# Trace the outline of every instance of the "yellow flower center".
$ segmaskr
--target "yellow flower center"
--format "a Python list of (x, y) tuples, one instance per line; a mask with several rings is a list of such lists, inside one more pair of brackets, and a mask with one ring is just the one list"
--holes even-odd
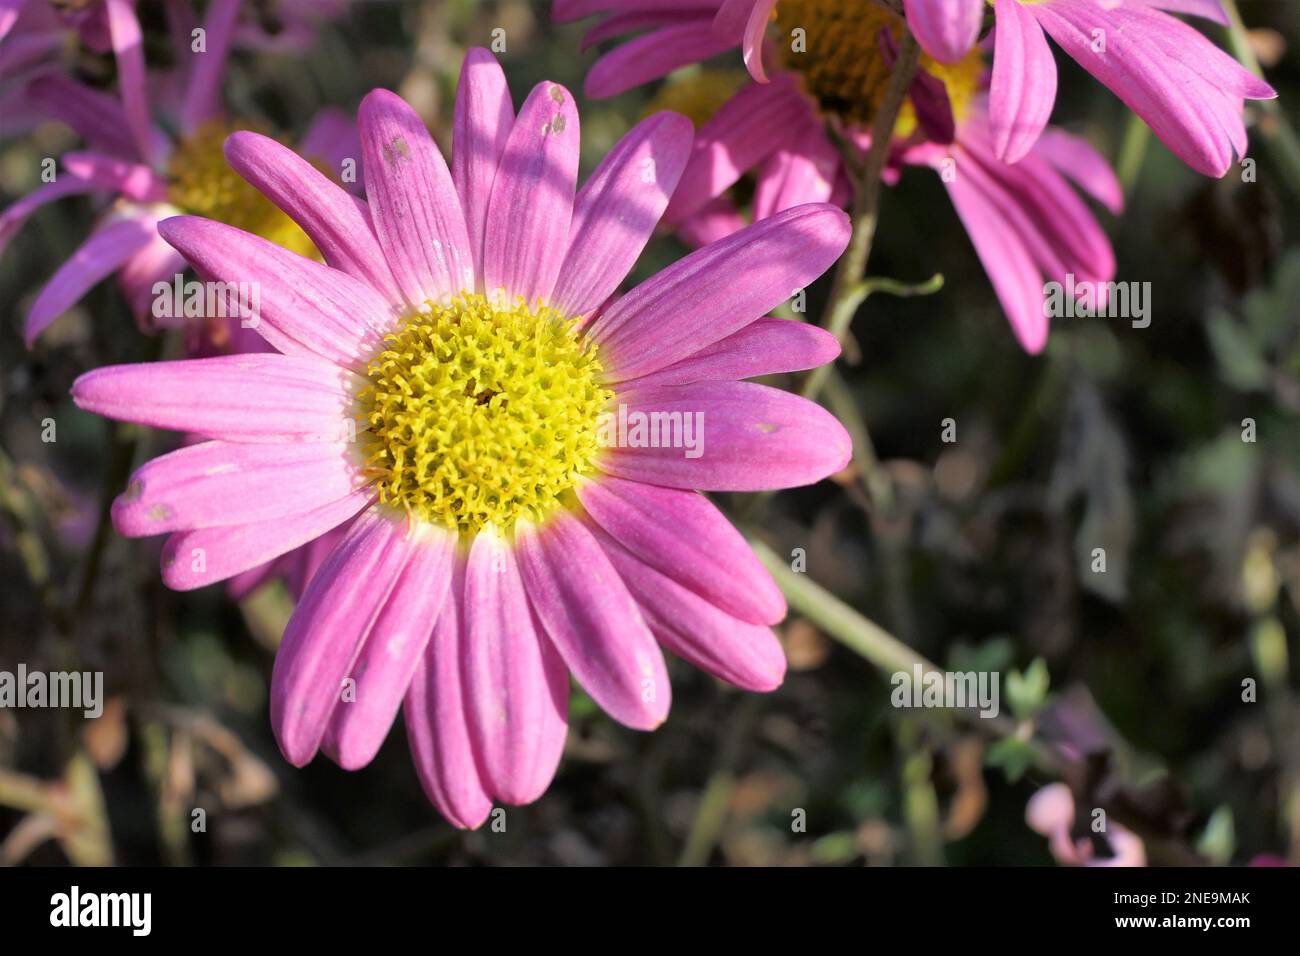
[(433, 305), (408, 317), (368, 366), (369, 385), (360, 393), (361, 415), (370, 428), (366, 462), (381, 501), (426, 521), (471, 535), (489, 524), (508, 532), (518, 517), (540, 520), (596, 461), (599, 418), (614, 393), (602, 385), (602, 369), (592, 346), (577, 335), (573, 323), (549, 307), (499, 306), (478, 294), (464, 294), (445, 306)]
[(319, 254), (311, 240), (293, 220), (232, 169), (225, 160), (223, 148), (226, 137), (240, 128), (215, 120), (204, 124), (194, 133), (178, 142), (170, 158), (168, 168), (168, 200), (183, 212), (215, 220), (252, 233), (302, 255), (319, 259)]
[[(905, 26), (901, 18), (884, 8), (858, 0), (780, 0), (773, 14), (779, 34), (776, 45), (784, 67), (801, 75), (806, 90), (825, 114), (832, 115), (851, 126), (869, 127), (884, 97), (892, 71), (881, 51), (879, 33), (887, 28), (897, 42)], [(978, 87), (984, 60), (976, 47), (961, 62), (947, 66), (922, 53), (919, 67), (944, 82), (956, 121), (961, 122)], [(905, 102), (894, 131), (896, 136), (907, 137), (916, 129), (916, 117), (910, 102)]]

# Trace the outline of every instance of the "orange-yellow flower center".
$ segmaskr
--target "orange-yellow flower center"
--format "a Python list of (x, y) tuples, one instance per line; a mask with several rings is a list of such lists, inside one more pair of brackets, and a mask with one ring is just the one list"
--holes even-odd
[[(882, 7), (860, 0), (780, 0), (774, 11), (775, 31), (774, 42), (783, 67), (801, 75), (807, 93), (816, 101), (821, 111), (851, 126), (869, 128), (884, 97), (892, 70), (881, 50), (880, 32), (887, 29), (897, 43), (905, 26), (901, 18)], [(956, 120), (961, 121), (977, 88), (984, 61), (977, 47), (957, 64), (945, 65), (922, 53), (919, 67), (944, 82)], [(905, 102), (894, 131), (896, 136), (907, 137), (916, 129), (916, 116), (909, 102)]]

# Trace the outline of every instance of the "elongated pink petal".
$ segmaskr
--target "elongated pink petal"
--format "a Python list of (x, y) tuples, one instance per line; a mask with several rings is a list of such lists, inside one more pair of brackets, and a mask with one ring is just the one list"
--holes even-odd
[[(1191, 27), (1159, 11), (1146, 8), (1110, 7), (1073, 0), (1055, 0), (1051, 3), (1032, 5), (1029, 9), (1058, 44), (1140, 116), (1178, 157), (1201, 174), (1221, 177), (1232, 163), (1234, 144), (1244, 140), (1244, 126), (1236, 110), (1229, 116), (1223, 100), (1227, 94), (1262, 99), (1274, 95), (1273, 89), (1243, 68)], [(1106, 45), (1104, 53), (1095, 51), (1094, 30), (1102, 30)]]
[(110, 418), (233, 441), (291, 442), (296, 441), (337, 441), (348, 433), (346, 426), (353, 417), (353, 399), (365, 380), (319, 359), (271, 354), (251, 354), (103, 367), (81, 375), (73, 384), (72, 395), (79, 408)]
[(623, 43), (598, 59), (587, 73), (584, 89), (586, 96), (597, 99), (608, 98), (664, 76), (681, 67), (709, 59), (731, 48), (733, 43), (716, 35), (707, 16), (699, 16), (659, 28)]
[(0, 41), (4, 40), (17, 21), (22, 9), (26, 4), (28, 0), (0, 0)]
[(829, 201), (841, 163), (838, 153), (825, 134), (820, 124), (809, 124), (800, 147), (780, 150), (767, 158), (758, 170), (753, 200), (753, 219), (757, 221), (798, 205)]
[(398, 545), (410, 553), (364, 642), (346, 676), (355, 681), (354, 694), (345, 695), (336, 706), (321, 747), (342, 769), (355, 770), (371, 762), (388, 734), (427, 647), (435, 623), (450, 592), (455, 536), (431, 525), (420, 526)]
[(28, 87), (28, 92), (33, 101), (56, 119), (66, 124), (79, 134), (88, 144), (123, 157), (137, 160), (142, 158), (134, 142), (131, 127), (121, 104), (113, 96), (98, 90), (94, 90), (60, 72), (50, 72), (33, 79)]
[(770, 84), (749, 84), (743, 87), (697, 132), (692, 153), (664, 217), (666, 224), (682, 222), (733, 185), (747, 172), (777, 150), (797, 145), (799, 137), (816, 117), (809, 100), (789, 74), (779, 74)]
[(469, 736), (461, 663), (465, 651), (464, 560), (455, 561), (450, 593), (435, 623), (431, 640), (410, 684), (404, 706), (404, 720), (411, 752), (422, 789), (440, 813), (458, 828), (477, 829), (493, 808)]
[(837, 259), (847, 245), (850, 232), (849, 219), (842, 210), (825, 204), (807, 204), (775, 215), (689, 255), (645, 281), (610, 306), (591, 326), (590, 335), (600, 346), (601, 361), (613, 382), (648, 374), (687, 357), (749, 324), (815, 280)]
[(25, 340), (29, 349), (43, 330), (84, 296), (86, 292), (100, 281), (115, 272), (127, 259), (146, 245), (152, 238), (151, 224), (135, 219), (125, 219), (110, 224), (93, 233), (55, 273), (41, 291), (27, 315), (24, 331)]
[(598, 529), (594, 529), (594, 534), (637, 602), (655, 637), (673, 653), (712, 675), (747, 690), (770, 691), (780, 685), (785, 675), (786, 659), (782, 647), (769, 627), (744, 622), (727, 614), (690, 589), (638, 559), (626, 548)]
[(188, 78), (182, 110), (181, 121), (184, 130), (191, 132), (220, 113), (220, 88), (228, 62), (230, 49), (241, 6), (240, 0), (212, 0), (203, 23), (206, 50), (197, 60)]
[(943, 177), (950, 198), (970, 238), (1018, 339), (1028, 353), (1037, 354), (1045, 345), (1048, 333), (1048, 322), (1043, 309), (1044, 300), (1042, 275), (1025, 243), (991, 199), (982, 192), (977, 177), (966, 175), (964, 168), (975, 163), (972, 157), (963, 162), (959, 158), (955, 177)]
[(230, 136), (225, 143), (225, 155), (232, 168), (276, 204), (300, 226), (320, 251), (327, 264), (368, 285), (395, 307), (407, 304), (394, 278), (377, 239), (353, 197), (320, 172), (308, 161), (274, 140), (253, 132), (241, 131)]
[(1229, 26), (1229, 20), (1221, 5), (1221, 0), (1129, 0), (1130, 3), (1163, 10), (1172, 13), (1180, 13), (1205, 18), (1224, 26)]
[(485, 782), (495, 797), (509, 804), (526, 804), (540, 797), (555, 775), (567, 735), (568, 670), (533, 616), (510, 544), (489, 528), (476, 536), (467, 562), (465, 598), (467, 644), (462, 657), (470, 730)]
[(691, 122), (681, 114), (662, 112), (645, 119), (623, 137), (584, 185), (576, 200), (567, 253), (550, 303), (564, 315), (578, 318), (598, 308), (616, 289), (632, 268), (656, 226), (679, 179), (691, 146), (694, 131)]
[(599, 464), (603, 471), (616, 476), (670, 487), (716, 491), (754, 491), (793, 487), (814, 483), (844, 468), (851, 455), (851, 440), (838, 421), (819, 405), (786, 392), (751, 383), (728, 382), (641, 389), (618, 394), (620, 417), (625, 405), (629, 423), (639, 416), (646, 422), (681, 420), (681, 439), (659, 437), (660, 447), (646, 446), (630, 428), (625, 445), (604, 449)]
[(521, 298), (530, 304), (548, 301), (564, 259), (572, 216), (579, 154), (579, 117), (571, 94), (558, 84), (544, 82), (533, 88), (511, 130), (492, 190), (486, 218), (483, 278), (488, 298), (512, 301)]
[(356, 448), (348, 443), (316, 443), (282, 446), (214, 441), (187, 446), (150, 461), (135, 472), (125, 492), (116, 499), (111, 513), (116, 530), (128, 538), (179, 530), (249, 523), (303, 513), (345, 497), (363, 485)]
[(363, 490), (305, 513), (251, 524), (198, 529), (171, 534), (163, 547), (161, 563), (163, 581), (170, 588), (181, 591), (191, 590), (224, 580), (259, 566), (320, 537), (347, 521), (373, 501), (375, 496), (367, 490)]
[(184, 273), (187, 264), (183, 256), (157, 234), (157, 220), (149, 215), (139, 217), (151, 222), (154, 233), (150, 240), (127, 260), (118, 271), (118, 282), (133, 314), (142, 327), (174, 325), (182, 324), (185, 320), (183, 315), (167, 317), (153, 315), (156, 298), (155, 287), (160, 281), (174, 287), (175, 277)]
[(0, 257), (4, 252), (8, 243), (32, 214), (41, 207), (66, 196), (86, 193), (94, 191), (100, 187), (94, 183), (81, 179), (71, 173), (57, 178), (54, 182), (42, 185), (8, 207), (0, 216)]
[(134, 200), (147, 203), (165, 202), (167, 195), (167, 183), (148, 166), (106, 154), (91, 152), (70, 152), (61, 157), (61, 165), (74, 176), (91, 183), (100, 188), (110, 189)]
[(984, 0), (903, 0), (908, 25), (923, 50), (937, 61), (949, 64), (957, 63), (971, 50), (979, 36), (984, 8)]
[(382, 337), (395, 320), (393, 307), (369, 286), (343, 272), (293, 253), (260, 237), (212, 220), (182, 215), (159, 223), (159, 233), (189, 260), (205, 278), (247, 289), (256, 315), (240, 319), (284, 354), (318, 357), (336, 365), (362, 370), (381, 344)]
[(840, 353), (839, 343), (833, 335), (821, 328), (802, 322), (772, 318), (761, 318), (689, 357), (650, 374), (621, 384), (623, 389), (686, 384), (707, 381), (734, 381), (782, 372), (811, 369), (834, 360)]
[(118, 82), (128, 125), (140, 158), (147, 162), (154, 160), (152, 123), (147, 94), (142, 34), (131, 0), (104, 0), (118, 71)]
[(514, 122), (514, 111), (510, 91), (503, 71), (493, 55), (483, 48), (472, 48), (467, 52), (462, 65), (457, 91), (454, 114), (452, 177), (460, 199), (466, 222), (476, 278), (483, 276), (484, 246), (488, 205), (500, 162)]
[(989, 106), (989, 113), (996, 155), (1004, 162), (1016, 163), (1032, 148), (1048, 122), (1056, 98), (1057, 78), (1056, 65), (1042, 29), (1032, 14), (1016, 0), (996, 0), (996, 43)]
[(359, 118), (365, 163), (367, 196), (376, 234), (400, 289), (410, 303), (437, 302), (474, 288), (474, 267), (465, 219), (447, 165), (417, 113), (396, 94), (378, 88), (367, 95), (360, 106)]
[(558, 510), (540, 527), (521, 521), (516, 526), (517, 555), (529, 601), (554, 645), (577, 680), (606, 713), (629, 728), (652, 730), (665, 720), (671, 703), (671, 692), (663, 657), (628, 591), (597, 542), (578, 519)]
[(276, 655), (271, 684), (271, 721), (280, 750), (291, 764), (302, 767), (315, 756), (335, 708), (343, 697), (344, 685), (367, 635), (382, 612), (413, 551), (403, 520), (373, 509), (358, 518), (317, 573), (291, 617)]
[(590, 516), (601, 528), (640, 559), (735, 617), (756, 624), (773, 624), (784, 618), (787, 606), (777, 586), (738, 531), (708, 500), (698, 493), (603, 476), (580, 485), (576, 492)]
[(1118, 178), (1108, 161), (1088, 141), (1058, 129), (1048, 128), (1033, 150), (1085, 192), (1101, 203), (1113, 213), (1118, 214), (1124, 209), (1123, 190)]

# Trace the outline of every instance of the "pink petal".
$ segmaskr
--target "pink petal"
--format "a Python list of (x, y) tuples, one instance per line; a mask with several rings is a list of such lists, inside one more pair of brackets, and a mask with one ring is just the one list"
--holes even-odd
[(353, 198), (299, 155), (274, 140), (253, 132), (240, 131), (226, 139), (225, 155), (232, 168), (270, 199), (300, 226), (320, 251), (326, 263), (374, 289), (388, 302), (399, 307), (407, 304), (398, 287), (377, 238)]
[(744, 689), (763, 692), (775, 689), (783, 680), (786, 668), (785, 652), (770, 628), (744, 622), (728, 615), (694, 592), (634, 557), (631, 552), (597, 529), (594, 533), (638, 604), (656, 638), (671, 651), (707, 673)]
[(516, 528), (517, 553), (530, 604), (553, 643), (579, 683), (603, 710), (620, 723), (635, 729), (652, 730), (665, 720), (671, 703), (671, 692), (663, 657), (627, 589), (591, 533), (566, 511), (555, 511), (541, 528), (520, 520)]
[(464, 559), (456, 560), (449, 595), (434, 625), (432, 637), (409, 687), (404, 706), (404, 719), (413, 760), (424, 792), (440, 813), (458, 828), (476, 829), (493, 809), (473, 750), (467, 722), (465, 694), (461, 669), (466, 640), (463, 600), (464, 586)]
[(101, 367), (84, 374), (73, 383), (72, 395), (79, 408), (110, 418), (227, 440), (263, 442), (338, 441), (353, 415), (354, 395), (366, 384), (363, 379), (318, 359), (267, 353)]
[(715, 491), (755, 491), (809, 485), (845, 468), (851, 456), (851, 440), (837, 420), (817, 404), (795, 395), (756, 384), (731, 382), (645, 389), (619, 393), (617, 401), (629, 416), (680, 413), (684, 421), (694, 421), (698, 448), (680, 447), (616, 447), (605, 449), (599, 464), (603, 471), (616, 476), (669, 487)]
[(450, 592), (455, 536), (427, 524), (396, 545), (411, 552), (372, 626), (368, 628), (363, 645), (346, 675), (355, 681), (355, 696), (338, 701), (321, 746), (342, 769), (355, 770), (369, 763), (383, 744), (406, 695), (429, 642), (433, 627)]
[(99, 188), (96, 184), (70, 174), (58, 178), (53, 182), (41, 186), (8, 207), (0, 216), (0, 255), (3, 255), (8, 243), (23, 225), (28, 217), (42, 206), (69, 195), (81, 194), (94, 191)]
[(777, 373), (811, 369), (834, 360), (840, 353), (839, 343), (832, 334), (819, 327), (803, 322), (772, 318), (761, 318), (689, 357), (650, 374), (621, 384), (624, 389), (687, 384), (705, 381), (734, 381)]
[(476, 277), (483, 274), (486, 223), (489, 200), (498, 169), (514, 120), (513, 104), (504, 73), (493, 55), (483, 48), (472, 48), (467, 52), (462, 65), (455, 103), (452, 176), (465, 216)]
[(590, 335), (600, 346), (600, 358), (612, 382), (649, 374), (687, 357), (749, 324), (815, 280), (837, 259), (847, 245), (850, 232), (849, 219), (842, 210), (825, 204), (807, 204), (775, 215), (689, 255), (645, 281), (610, 306), (591, 326)]
[(189, 260), (205, 279), (219, 281), (237, 289), (242, 283), (257, 295), (248, 305), (257, 307), (255, 316), (240, 319), (285, 355), (316, 356), (333, 364), (363, 371), (369, 358), (380, 348), (383, 334), (395, 320), (392, 306), (370, 287), (343, 272), (304, 257), (250, 233), (214, 221), (182, 215), (159, 223), (159, 233)]
[(693, 126), (686, 117), (663, 111), (641, 122), (620, 140), (582, 188), (575, 203), (568, 250), (550, 303), (564, 315), (578, 318), (596, 309), (613, 293), (632, 268), (659, 221), (680, 176), (692, 144)]
[(636, 557), (733, 616), (755, 624), (773, 624), (785, 618), (786, 604), (777, 586), (742, 537), (710, 501), (697, 493), (604, 476), (579, 485), (577, 493), (592, 520)]
[(497, 798), (509, 804), (526, 804), (540, 797), (554, 777), (567, 738), (568, 669), (533, 617), (511, 546), (490, 528), (476, 535), (468, 560), (465, 583), (466, 642), (462, 659), (470, 731), (486, 785)]
[(1122, 187), (1116, 174), (1105, 158), (1086, 140), (1054, 128), (1049, 128), (1036, 144), (1034, 151), (1084, 191), (1117, 215), (1124, 209), (1124, 201)]
[(733, 185), (748, 171), (778, 149), (796, 146), (809, 121), (816, 118), (810, 102), (793, 77), (783, 73), (768, 84), (749, 84), (741, 88), (697, 133), (692, 153), (664, 217), (666, 223), (675, 224), (689, 217)]
[(523, 105), (508, 138), (489, 201), (486, 220), (483, 277), (488, 297), (495, 300), (503, 296), (512, 303), (519, 298), (530, 304), (548, 301), (564, 260), (572, 214), (579, 153), (579, 129), (577, 109), (567, 89), (545, 81), (534, 88)]
[(172, 534), (164, 544), (161, 563), (163, 581), (170, 588), (181, 591), (191, 590), (224, 580), (256, 567), (310, 542), (345, 522), (372, 502), (375, 497), (367, 489), (302, 514), (248, 524), (191, 530)]
[(25, 341), (30, 349), (42, 331), (78, 301), (96, 284), (119, 269), (127, 259), (146, 245), (153, 237), (152, 224), (135, 219), (124, 219), (112, 223), (93, 233), (55, 273), (41, 291), (28, 313), (24, 330)]
[(400, 289), (410, 303), (439, 302), (474, 287), (473, 259), (464, 217), (447, 165), (417, 113), (396, 94), (377, 88), (362, 100), (359, 116), (366, 174), (366, 190), (375, 231)]
[(104, 0), (118, 71), (118, 83), (129, 128), (139, 156), (147, 162), (154, 160), (153, 132), (147, 95), (142, 34), (133, 4), (128, 0)]
[(1024, 242), (991, 199), (981, 190), (976, 177), (965, 175), (964, 167), (976, 161), (967, 158), (966, 163), (959, 163), (955, 177), (943, 177), (949, 196), (970, 238), (1018, 339), (1028, 353), (1037, 354), (1046, 344), (1049, 322), (1044, 314), (1044, 299), (1042, 274)]
[(1229, 26), (1229, 20), (1221, 5), (1221, 0), (1128, 0), (1132, 3), (1166, 11), (1202, 17), (1224, 26)]
[(295, 766), (304, 766), (316, 755), (330, 719), (342, 697), (344, 679), (349, 677), (362, 645), (383, 610), (416, 545), (408, 540), (405, 522), (373, 508), (357, 520), (317, 573), (290, 619), (276, 656), (271, 683), (271, 722), (282, 753)]
[(1057, 76), (1055, 62), (1042, 29), (1032, 14), (1016, 0), (996, 0), (996, 40), (989, 112), (996, 155), (1004, 162), (1015, 163), (1031, 149), (1048, 122), (1056, 98)]
[(709, 17), (700, 16), (654, 30), (621, 44), (597, 60), (588, 71), (583, 91), (588, 97), (598, 99), (608, 98), (664, 76), (681, 67), (707, 60), (731, 48), (733, 43), (714, 34)]
[(106, 154), (91, 152), (70, 152), (61, 157), (61, 164), (69, 173), (98, 187), (118, 192), (130, 199), (146, 203), (159, 203), (167, 200), (167, 183), (148, 166)]
[[(1263, 99), (1273, 94), (1273, 89), (1242, 68), (1194, 29), (1159, 11), (1140, 8), (1109, 8), (1074, 0), (1056, 0), (1048, 4), (1033, 5), (1030, 10), (1057, 43), (1139, 115), (1174, 153), (1195, 170), (1205, 175), (1222, 176), (1232, 163), (1234, 143), (1245, 138), (1239, 114), (1226, 118), (1222, 100), (1227, 93)], [(1104, 54), (1094, 52), (1092, 30), (1103, 29), (1107, 46)]]
[(184, 317), (173, 317), (172, 321), (152, 316), (156, 284), (163, 281), (172, 286), (176, 276), (184, 273), (186, 266), (185, 258), (156, 233), (158, 222), (152, 215), (139, 217), (150, 220), (155, 231), (150, 241), (129, 258), (118, 271), (118, 282), (134, 316), (143, 328), (184, 323)]
[(923, 51), (940, 62), (950, 64), (957, 63), (971, 50), (978, 38), (982, 23), (984, 8), (983, 0), (903, 0), (907, 22)]
[(206, 33), (206, 52), (196, 57), (197, 61), (188, 79), (181, 115), (181, 127), (188, 132), (195, 131), (201, 124), (221, 113), (220, 88), (227, 67), (233, 34), (240, 11), (240, 0), (213, 0), (208, 9), (203, 26)]
[(31, 81), (28, 88), (31, 98), (54, 118), (67, 124), (92, 146), (126, 157), (137, 159), (142, 158), (133, 140), (131, 128), (121, 104), (112, 96), (97, 90), (93, 90), (63, 74), (55, 72), (44, 74)]
[(125, 492), (114, 501), (112, 512), (114, 527), (127, 538), (181, 530), (258, 522), (307, 512), (345, 497), (363, 485), (355, 447), (345, 443), (314, 443), (285, 446), (211, 441), (185, 447), (152, 460), (135, 472)]
[(806, 129), (802, 144), (798, 147), (780, 150), (769, 157), (758, 170), (753, 200), (753, 219), (757, 221), (798, 205), (829, 201), (840, 166), (840, 157), (819, 124), (810, 124)]

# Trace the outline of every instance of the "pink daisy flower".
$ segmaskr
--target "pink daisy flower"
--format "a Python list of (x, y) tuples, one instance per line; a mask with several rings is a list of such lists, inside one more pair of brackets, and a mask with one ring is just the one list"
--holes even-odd
[[(1227, 24), (1219, 0), (989, 0), (995, 11), (995, 52), (989, 111), (996, 156), (1011, 163), (1025, 156), (1047, 124), (1056, 96), (1057, 72), (1046, 34), (1138, 115), (1177, 156), (1201, 174), (1221, 177), (1248, 146), (1242, 115), (1245, 99), (1274, 99), (1276, 92), (1200, 33), (1165, 11), (1189, 14)], [(648, 79), (682, 65), (682, 56), (692, 47), (685, 39), (709, 29), (715, 41), (724, 38), (741, 45), (748, 70), (760, 83), (766, 79), (763, 58), (790, 46), (790, 28), (813, 29), (830, 21), (847, 47), (864, 24), (870, 28), (879, 17), (879, 10), (832, 0), (721, 0), (711, 23), (702, 3), (670, 21), (664, 5), (646, 0), (556, 0), (557, 15), (569, 18), (600, 12), (614, 14), (601, 26), (605, 36), (632, 29), (659, 28), (639, 38), (637, 64)], [(907, 21), (923, 50), (938, 63), (958, 64), (975, 45), (983, 18), (984, 0), (903, 0)], [(679, 49), (656, 51), (656, 39), (667, 40), (670, 29)], [(777, 21), (781, 42), (769, 44), (769, 23)], [(634, 19), (654, 8), (658, 19), (641, 22)], [(592, 70), (614, 72), (609, 60)], [(608, 56), (620, 59), (631, 54), (622, 48)], [(836, 77), (841, 83), (854, 74), (852, 70)]]
[[(148, 325), (155, 282), (167, 281), (184, 268), (184, 260), (157, 234), (157, 222), (182, 212), (202, 214), (238, 224), (305, 253), (314, 252), (305, 235), (289, 219), (227, 168), (220, 147), (232, 128), (223, 118), (218, 95), (240, 6), (236, 0), (214, 0), (205, 22), (207, 49), (203, 55), (190, 55), (188, 31), (177, 57), (183, 73), (174, 79), (185, 95), (166, 125), (181, 132), (172, 140), (153, 119), (139, 23), (130, 0), (103, 0), (103, 8), (118, 64), (120, 100), (56, 72), (43, 74), (28, 85), (27, 99), (51, 117), (69, 124), (90, 147), (63, 155), (60, 175), (0, 213), (0, 254), (32, 213), (49, 202), (71, 195), (93, 194), (110, 196), (108, 208), (85, 243), (55, 272), (34, 300), (25, 321), (25, 337), (30, 347), (42, 331), (100, 281), (115, 273), (139, 323)], [(359, 157), (355, 128), (345, 116), (326, 109), (316, 119), (302, 139), (302, 151), (333, 165), (346, 156)]]
[[(698, 491), (772, 489), (811, 483), (845, 467), (851, 442), (838, 422), (813, 402), (741, 379), (820, 365), (838, 353), (833, 337), (805, 324), (762, 317), (833, 264), (848, 243), (847, 216), (826, 204), (791, 209), (692, 254), (619, 296), (619, 287), (654, 229), (691, 151), (691, 123), (671, 113), (656, 114), (629, 131), (576, 194), (579, 119), (570, 93), (552, 82), (535, 87), (516, 116), (504, 75), (489, 53), (476, 49), (464, 62), (457, 96), (450, 170), (415, 112), (395, 94), (378, 89), (364, 99), (358, 116), (366, 165), (366, 202), (358, 202), (286, 147), (255, 133), (236, 133), (226, 144), (230, 164), (296, 220), (324, 255), (322, 265), (228, 225), (188, 216), (163, 221), (159, 230), (205, 277), (261, 283), (261, 332), (279, 353), (104, 368), (81, 376), (72, 390), (79, 407), (116, 419), (193, 432), (211, 440), (146, 463), (114, 507), (115, 524), (124, 535), (171, 534), (163, 550), (163, 579), (171, 588), (190, 589), (239, 574), (352, 521), (313, 577), (290, 621), (273, 669), (271, 718), (283, 754), (300, 766), (322, 751), (347, 769), (372, 759), (402, 704), (416, 770), (431, 801), (456, 826), (477, 826), (493, 803), (536, 800), (554, 775), (565, 742), (569, 672), (607, 713), (630, 728), (652, 729), (668, 714), (670, 691), (661, 646), (738, 687), (766, 691), (782, 682), (785, 657), (769, 626), (784, 616), (783, 597), (742, 538)], [(647, 414), (702, 417), (700, 455), (613, 432)]]
[[(925, 55), (894, 133), (886, 182), (895, 182), (905, 164), (928, 166), (939, 173), (1021, 345), (1031, 354), (1043, 350), (1050, 330), (1044, 299), (1044, 281), (1106, 284), (1115, 274), (1114, 254), (1104, 231), (1086, 204), (1070, 189), (1071, 182), (1116, 213), (1122, 209), (1122, 189), (1105, 160), (1084, 141), (1055, 129), (1036, 142), (1020, 163), (1009, 167), (998, 159), (993, 137), (983, 55), (977, 46), (952, 66)], [(848, 13), (832, 4), (784, 0), (775, 10), (781, 31), (804, 29), (804, 49), (787, 57), (782, 68), (746, 84), (701, 125), (690, 161), (664, 218), (690, 243), (712, 242), (742, 227), (746, 220), (729, 193), (744, 176), (753, 176), (751, 218), (756, 221), (797, 204), (827, 201), (844, 204), (850, 194), (841, 151), (832, 141), (827, 126), (864, 151), (870, 146), (870, 125), (887, 83), (902, 20), (882, 8), (868, 5)], [(671, 27), (664, 26), (603, 56), (588, 76), (588, 91), (604, 95), (621, 53)], [(726, 6), (716, 14), (676, 12), (693, 30), (717, 31), (715, 21), (734, 9)], [(606, 36), (645, 22), (624, 11), (595, 29)], [(758, 72), (757, 57), (765, 31), (757, 31), (746, 47), (751, 72)], [(661, 64), (656, 44), (645, 48), (653, 63), (637, 76), (656, 72)], [(669, 11), (653, 15), (654, 24), (668, 23)], [(565, 4), (559, 13), (583, 12), (574, 4)], [(595, 0), (595, 5), (608, 10), (613, 1)]]

